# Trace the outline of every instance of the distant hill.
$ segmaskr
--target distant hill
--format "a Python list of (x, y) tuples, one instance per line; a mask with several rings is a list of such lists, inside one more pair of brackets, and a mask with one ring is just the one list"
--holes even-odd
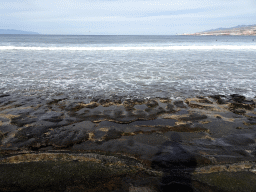
[(0, 34), (40, 34), (36, 32), (24, 31), (20, 30), (6, 29), (0, 29)]
[(234, 27), (228, 28), (221, 28), (213, 29), (202, 32), (200, 32), (192, 34), (186, 34), (189, 35), (221, 35), (249, 35), (253, 36), (256, 35), (256, 25), (239, 25)]

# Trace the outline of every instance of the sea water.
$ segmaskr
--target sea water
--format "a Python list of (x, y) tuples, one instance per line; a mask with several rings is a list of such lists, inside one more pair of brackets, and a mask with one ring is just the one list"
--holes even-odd
[(98, 96), (103, 97), (110, 97), (114, 95), (128, 97), (137, 97), (141, 98), (156, 97), (181, 98), (219, 94), (225, 95), (234, 94), (240, 94), (253, 99), (256, 95), (256, 37), (250, 36), (83, 36), (39, 35), (0, 35), (0, 93), (24, 95), (45, 95), (50, 96), (62, 93), (71, 97), (90, 98)]

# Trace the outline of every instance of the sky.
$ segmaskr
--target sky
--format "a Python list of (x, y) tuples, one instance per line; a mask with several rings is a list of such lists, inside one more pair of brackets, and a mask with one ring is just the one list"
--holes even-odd
[(173, 35), (187, 33), (193, 33), (223, 27), (231, 27), (239, 25), (249, 25), (256, 24), (256, 0), (137, 0), (43, 0), (0, 0), (0, 29), (13, 29), (37, 32), (41, 34), (57, 34), (90, 35)]

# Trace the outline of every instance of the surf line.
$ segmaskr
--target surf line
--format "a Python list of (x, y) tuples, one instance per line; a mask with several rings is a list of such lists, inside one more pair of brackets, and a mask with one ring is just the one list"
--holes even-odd
[(56, 51), (83, 51), (108, 51), (115, 50), (113, 51), (132, 50), (217, 50), (221, 49), (226, 50), (256, 50), (256, 46), (252, 45), (253, 46), (245, 46), (225, 45), (220, 45), (216, 46), (212, 45), (214, 46), (163, 46), (159, 47), (159, 46), (152, 47), (148, 46), (144, 46), (136, 47), (137, 46), (131, 47), (26, 47), (6, 46), (0, 46), (0, 50), (21, 50), (42, 51), (47, 50)]

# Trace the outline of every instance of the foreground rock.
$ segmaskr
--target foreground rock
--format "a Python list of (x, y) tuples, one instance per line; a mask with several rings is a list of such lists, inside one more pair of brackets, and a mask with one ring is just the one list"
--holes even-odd
[[(166, 191), (177, 188), (184, 191), (251, 191), (255, 190), (256, 156), (256, 119), (255, 100), (249, 100), (242, 96), (234, 94), (229, 96), (217, 95), (206, 97), (189, 98), (183, 101), (164, 98), (146, 99), (132, 99), (116, 98), (108, 99), (96, 98), (87, 103), (82, 100), (72, 100), (62, 95), (48, 100), (38, 97), (27, 97), (19, 98), (9, 95), (0, 95), (0, 165), (1, 169), (0, 186), (0, 191), (21, 191), (25, 190), (36, 191), (44, 190), (49, 191)], [(35, 178), (35, 182), (31, 182), (31, 178)]]

